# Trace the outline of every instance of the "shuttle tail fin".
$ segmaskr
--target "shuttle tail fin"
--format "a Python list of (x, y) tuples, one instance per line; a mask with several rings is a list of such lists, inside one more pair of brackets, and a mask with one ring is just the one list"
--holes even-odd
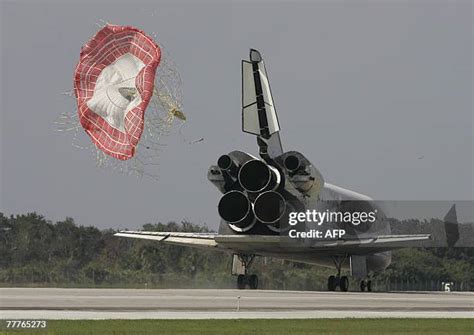
[(250, 61), (242, 60), (242, 131), (257, 135), (261, 158), (273, 158), (282, 154), (283, 152), (279, 134), (280, 128), (264, 63), (261, 55), (256, 49), (250, 49)]

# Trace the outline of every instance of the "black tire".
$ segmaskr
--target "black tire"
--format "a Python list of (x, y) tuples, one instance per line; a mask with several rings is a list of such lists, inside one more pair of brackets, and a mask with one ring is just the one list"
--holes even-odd
[(340, 288), (342, 292), (347, 292), (349, 287), (349, 281), (347, 276), (342, 276), (340, 279)]
[(337, 286), (337, 281), (335, 276), (330, 276), (328, 279), (328, 291), (335, 291)]
[(367, 283), (367, 290), (368, 292), (372, 292), (372, 284), (371, 280), (368, 280)]
[(365, 291), (367, 287), (365, 280), (361, 280), (360, 283), (360, 290), (361, 292), (365, 292)]
[(240, 289), (245, 289), (246, 284), (245, 275), (241, 274), (239, 276), (238, 274), (237, 281), (237, 288)]
[(249, 288), (254, 290), (257, 289), (258, 289), (258, 276), (254, 274), (249, 277)]

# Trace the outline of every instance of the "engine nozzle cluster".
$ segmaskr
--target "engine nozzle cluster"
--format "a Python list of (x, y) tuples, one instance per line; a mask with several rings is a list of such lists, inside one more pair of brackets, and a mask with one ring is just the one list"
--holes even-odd
[(285, 198), (277, 191), (282, 179), (279, 170), (272, 166), (260, 160), (254, 158), (250, 156), (241, 161), (232, 154), (220, 156), (217, 162), (217, 166), (224, 177), (230, 180), (231, 186), (224, 190), (224, 194), (220, 200), (218, 206), (218, 212), (220, 217), (234, 230), (238, 232), (243, 232), (249, 230), (258, 222), (273, 226), (278, 225), (278, 222), (284, 214), (287, 207)]
[(258, 159), (242, 151), (233, 151), (228, 154), (221, 155), (218, 159), (217, 166), (211, 166), (208, 173), (208, 179), (224, 194), (220, 200), (218, 210), (220, 216), (234, 231), (241, 232), (249, 230), (258, 222), (266, 226), (273, 231), (280, 231), (285, 225), (284, 218), (288, 216), (290, 212), (305, 207), (301, 199), (316, 198), (324, 184), (324, 180), (319, 172), (300, 152), (290, 151), (274, 158), (270, 162)]

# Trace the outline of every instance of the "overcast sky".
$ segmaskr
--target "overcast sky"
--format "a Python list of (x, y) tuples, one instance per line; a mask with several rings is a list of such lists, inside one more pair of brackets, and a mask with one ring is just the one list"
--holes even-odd
[[(473, 54), (472, 1), (324, 1), (310, 3), (230, 2), (166, 2), (141, 3), (134, 1), (121, 4), (114, 2), (1, 2), (1, 211), (8, 214), (35, 211), (55, 221), (70, 215), (78, 224), (117, 228), (139, 228), (143, 223), (187, 219), (216, 228), (218, 223), (217, 206), (220, 194), (206, 179), (207, 168), (223, 153), (236, 149), (257, 153), (254, 137), (240, 132), (240, 59), (248, 57), (249, 48), (258, 48), (264, 57), (281, 126), (284, 150), (299, 150), (313, 162), (327, 181), (382, 200), (473, 200)], [(188, 117), (186, 135), (190, 138), (205, 137), (203, 142), (189, 146), (177, 135), (166, 138), (159, 168), (160, 180), (139, 179), (97, 168), (89, 153), (72, 147), (70, 136), (55, 131), (54, 121), (61, 113), (75, 110), (74, 100), (60, 94), (72, 88), (72, 77), (81, 47), (95, 32), (101, 20), (121, 25), (132, 25), (159, 36), (159, 40), (172, 55), (183, 80), (184, 110)]]

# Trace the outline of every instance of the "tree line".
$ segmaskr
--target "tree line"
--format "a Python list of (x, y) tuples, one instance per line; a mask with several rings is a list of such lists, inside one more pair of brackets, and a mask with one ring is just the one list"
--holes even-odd
[[(74, 219), (70, 218), (53, 223), (37, 213), (7, 216), (0, 213), (0, 286), (41, 286), (86, 287), (211, 288), (235, 288), (235, 278), (230, 275), (231, 257), (226, 253), (160, 244), (154, 241), (119, 238), (112, 235), (117, 231), (110, 229), (100, 230), (95, 227), (86, 227), (75, 224)], [(463, 283), (463, 289), (474, 288), (474, 254), (471, 248), (431, 248), (401, 249), (394, 252), (392, 265), (377, 277), (377, 282), (382, 289), (389, 283), (405, 282), (439, 289), (439, 282)], [(251, 269), (259, 275), (262, 288), (271, 289), (325, 290), (327, 277), (335, 273), (333, 269), (266, 258), (258, 258)], [(209, 232), (207, 227), (189, 222), (144, 224), (142, 229), (150, 231)], [(354, 283), (351, 288), (356, 289), (358, 284)]]

